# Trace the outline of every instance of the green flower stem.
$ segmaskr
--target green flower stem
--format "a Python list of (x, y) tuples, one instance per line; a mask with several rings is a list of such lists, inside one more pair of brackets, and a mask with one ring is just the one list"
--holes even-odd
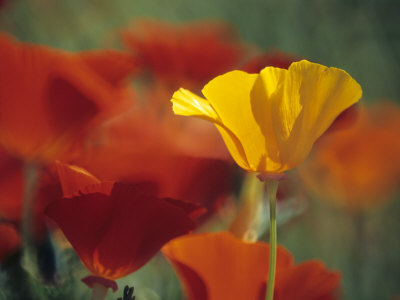
[(269, 266), (269, 272), (268, 279), (266, 296), (266, 300), (273, 300), (275, 281), (276, 260), (277, 244), (277, 240), (276, 217), (276, 195), (279, 181), (272, 179), (268, 179), (266, 183), (269, 201), (270, 209), (270, 243)]
[(36, 165), (32, 164), (26, 164), (24, 170), (24, 191), (22, 204), (22, 213), (21, 211), (22, 219), (21, 229), (24, 248), (22, 262), (24, 266), (29, 265), (34, 265), (35, 257), (33, 253), (33, 248), (34, 222), (35, 222), (34, 217), (36, 197), (38, 177), (38, 169)]
[(108, 291), (108, 287), (106, 287), (98, 283), (94, 283), (92, 287), (92, 300), (104, 300), (106, 297)]

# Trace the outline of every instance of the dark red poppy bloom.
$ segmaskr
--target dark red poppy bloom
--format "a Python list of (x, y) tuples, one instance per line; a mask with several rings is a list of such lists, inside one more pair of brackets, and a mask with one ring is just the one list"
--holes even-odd
[[(36, 45), (20, 43), (8, 36), (0, 33), (0, 143), (10, 152), (29, 160), (49, 161), (65, 152), (72, 143), (83, 138), (89, 129), (109, 113), (109, 109), (121, 98), (121, 90), (115, 86), (119, 78), (127, 74), (127, 66), (122, 63), (112, 64), (112, 59), (129, 60), (126, 55), (116, 52), (86, 52), (82, 54), (75, 54)], [(133, 69), (133, 62), (128, 65)]]
[(122, 32), (123, 41), (127, 47), (142, 59), (144, 66), (160, 80), (164, 82), (179, 86), (185, 84), (185, 86), (201, 85), (208, 80), (231, 69), (237, 65), (243, 54), (243, 46), (240, 44), (235, 31), (232, 27), (224, 23), (212, 21), (205, 21), (188, 24), (178, 25), (149, 20), (141, 20), (135, 22), (128, 28)]
[[(163, 247), (162, 251), (175, 269), (189, 299), (197, 300), (243, 299), (250, 300), (265, 300), (265, 289), (268, 276), (268, 267), (269, 245), (261, 242), (253, 243), (248, 243), (236, 238), (232, 234), (225, 232), (219, 233), (210, 233), (184, 236), (173, 240)], [(339, 286), (341, 276), (336, 272), (329, 271), (321, 262), (314, 260), (295, 265), (293, 257), (285, 248), (278, 246), (277, 253), (277, 268), (274, 300), (332, 300), (337, 299), (337, 290)]]
[(137, 270), (153, 257), (166, 242), (175, 237), (187, 233), (194, 228), (194, 224), (183, 208), (165, 199), (158, 198), (132, 184), (102, 182), (87, 186), (72, 198), (64, 198), (54, 202), (47, 208), (46, 213), (61, 229), (76, 251), (85, 267), (94, 275), (104, 279), (113, 280), (124, 276)]

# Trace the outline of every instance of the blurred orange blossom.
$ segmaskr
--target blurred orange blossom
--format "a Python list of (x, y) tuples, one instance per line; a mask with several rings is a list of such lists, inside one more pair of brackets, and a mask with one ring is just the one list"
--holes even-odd
[[(268, 274), (268, 263), (265, 259), (269, 252), (269, 245), (261, 242), (253, 243), (247, 243), (226, 232), (215, 233), (195, 234), (180, 237), (173, 240), (163, 247), (162, 251), (175, 270), (184, 288), (189, 300), (209, 300), (232, 299), (261, 300), (265, 298), (265, 290)], [(331, 300), (338, 299), (337, 291), (340, 283), (341, 275), (337, 272), (328, 271), (320, 261), (312, 260), (295, 265), (293, 257), (285, 248), (279, 246), (277, 256), (277, 270), (274, 300)]]
[(360, 108), (357, 118), (350, 127), (332, 131), (323, 136), (316, 146), (311, 157), (300, 169), (303, 180), (306, 186), (321, 198), (330, 200), (340, 206), (350, 210), (367, 209), (386, 202), (398, 188), (400, 173), (400, 108), (394, 103), (384, 102)]

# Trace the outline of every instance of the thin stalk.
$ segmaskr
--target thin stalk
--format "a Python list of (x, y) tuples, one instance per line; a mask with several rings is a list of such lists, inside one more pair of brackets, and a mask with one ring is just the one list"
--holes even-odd
[(277, 244), (277, 239), (276, 216), (276, 195), (279, 181), (272, 179), (268, 179), (266, 182), (268, 196), (269, 200), (270, 212), (270, 243), (269, 266), (269, 272), (268, 279), (266, 296), (266, 300), (273, 300), (275, 281), (276, 262)]
[(104, 300), (106, 297), (108, 291), (108, 287), (106, 287), (98, 283), (94, 283), (92, 287), (92, 300)]
[(24, 171), (24, 191), (22, 205), (22, 222), (21, 226), (22, 238), (24, 246), (23, 259), (23, 265), (32, 264), (32, 260), (34, 260), (35, 255), (32, 255), (33, 248), (34, 222), (34, 214), (36, 198), (36, 194), (38, 177), (37, 166), (32, 164), (26, 164)]

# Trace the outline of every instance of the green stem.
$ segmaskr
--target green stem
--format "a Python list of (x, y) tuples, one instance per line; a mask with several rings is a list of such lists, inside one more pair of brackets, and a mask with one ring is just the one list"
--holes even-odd
[(92, 287), (92, 300), (104, 300), (106, 297), (108, 291), (108, 287), (106, 287), (98, 283), (94, 283)]
[(24, 171), (24, 191), (22, 205), (22, 210), (21, 214), (22, 218), (21, 230), (22, 234), (22, 239), (24, 244), (23, 259), (23, 265), (27, 264), (32, 263), (31, 259), (34, 259), (34, 255), (32, 255), (33, 248), (34, 224), (36, 195), (38, 175), (37, 172), (37, 166), (32, 164), (26, 164)]
[(268, 279), (266, 296), (266, 300), (273, 300), (275, 281), (276, 260), (277, 244), (277, 240), (276, 217), (276, 195), (279, 181), (271, 179), (269, 179), (266, 183), (269, 201), (270, 211), (270, 243), (269, 266), (269, 272)]

